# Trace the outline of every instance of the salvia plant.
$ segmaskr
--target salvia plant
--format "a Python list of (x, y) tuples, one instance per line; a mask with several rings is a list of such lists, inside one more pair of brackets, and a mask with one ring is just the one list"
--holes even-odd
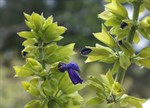
[[(149, 0), (106, 0), (105, 11), (99, 14), (98, 17), (104, 20), (101, 32), (93, 33), (94, 37), (100, 41), (103, 45), (97, 43), (95, 47), (87, 46), (81, 50), (81, 54), (87, 58), (85, 62), (87, 63), (92, 62), (102, 62), (108, 64), (113, 64), (113, 68), (108, 70), (105, 75), (101, 74), (100, 76), (88, 76), (88, 80), (85, 84), (80, 76), (79, 77), (80, 70), (77, 64), (70, 61), (71, 56), (75, 54), (73, 50), (74, 46), (74, 43), (64, 46), (60, 46), (56, 44), (64, 37), (60, 36), (66, 31), (66, 27), (58, 26), (57, 22), (53, 22), (53, 17), (51, 16), (46, 19), (43, 16), (33, 12), (31, 15), (24, 13), (25, 19), (26, 17), (25, 24), (29, 27), (30, 31), (23, 31), (18, 33), (19, 36), (26, 40), (21, 44), (25, 47), (22, 51), (22, 56), (26, 59), (26, 63), (22, 66), (14, 66), (16, 73), (15, 77), (29, 77), (29, 81), (23, 81), (22, 85), (25, 91), (29, 93), (35, 97), (35, 99), (28, 102), (25, 106), (25, 108), (82, 108), (87, 106), (96, 104), (98, 105), (102, 105), (106, 108), (115, 108), (115, 105), (120, 104), (120, 107), (131, 106), (138, 108), (142, 108), (142, 104), (146, 100), (127, 95), (123, 86), (123, 82), (126, 72), (130, 65), (134, 63), (139, 66), (143, 67), (150, 68), (150, 48), (149, 46), (142, 49), (139, 53), (135, 54), (135, 49), (133, 48), (132, 43), (136, 44), (140, 42), (139, 34), (148, 40), (150, 40), (150, 16), (146, 16), (139, 20), (139, 15), (146, 9), (150, 12), (150, 4)], [(87, 85), (96, 93), (96, 96), (88, 100), (84, 106), (83, 97), (77, 92), (82, 89)], [(133, 10), (133, 17), (130, 19), (127, 11), (123, 4), (132, 4)]]

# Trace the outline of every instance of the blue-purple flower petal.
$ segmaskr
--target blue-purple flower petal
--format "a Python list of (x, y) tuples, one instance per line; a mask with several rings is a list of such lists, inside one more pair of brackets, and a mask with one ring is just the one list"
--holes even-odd
[(79, 76), (74, 70), (70, 68), (69, 70), (68, 68), (68, 73), (71, 80), (73, 84), (76, 84), (84, 82), (83, 81)]
[(61, 61), (58, 65), (58, 70), (62, 72), (65, 72), (67, 69), (67, 64), (66, 64), (62, 62)]
[(73, 62), (72, 62), (68, 64), (67, 65), (67, 70), (71, 69), (70, 68), (77, 71), (78, 72), (80, 72), (80, 70), (77, 64)]

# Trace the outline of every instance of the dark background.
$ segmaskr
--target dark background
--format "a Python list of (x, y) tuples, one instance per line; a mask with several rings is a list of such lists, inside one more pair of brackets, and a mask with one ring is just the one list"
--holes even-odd
[[(24, 64), (24, 58), (23, 60), (20, 53), (23, 48), (21, 44), (23, 41), (23, 39), (19, 37), (16, 33), (24, 30), (28, 30), (24, 23), (24, 19), (23, 12), (30, 14), (34, 11), (38, 13), (43, 13), (45, 17), (53, 15), (54, 21), (58, 21), (58, 25), (65, 26), (68, 30), (64, 34), (64, 39), (57, 44), (64, 45), (71, 43), (76, 43), (75, 50), (78, 54), (73, 57), (73, 61), (77, 62), (81, 69), (81, 76), (86, 82), (87, 78), (87, 75), (98, 75), (101, 73), (105, 73), (108, 69), (112, 67), (112, 65), (108, 65), (101, 63), (92, 63), (84, 64), (85, 57), (80, 56), (80, 50), (85, 46), (93, 46), (97, 43), (99, 43), (92, 35), (93, 32), (99, 32), (101, 29), (101, 23), (104, 22), (97, 18), (97, 14), (101, 13), (104, 9), (104, 2), (101, 0), (0, 0), (0, 108), (22, 108), (32, 97), (21, 88), (21, 81), (29, 79), (21, 78), (14, 78), (15, 73), (12, 67), (15, 65), (20, 65)], [(139, 97), (146, 98), (150, 98), (150, 70), (145, 68), (140, 68), (134, 65), (133, 65), (128, 69), (126, 78), (124, 82), (124, 86), (129, 94)], [(79, 92), (84, 96), (86, 100), (90, 98), (96, 92), (92, 92), (87, 86), (83, 91)]]

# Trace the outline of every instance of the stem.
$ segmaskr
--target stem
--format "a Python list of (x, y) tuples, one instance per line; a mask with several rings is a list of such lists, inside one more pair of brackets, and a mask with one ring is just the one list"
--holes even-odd
[[(137, 28), (136, 25), (136, 24), (138, 20), (139, 12), (141, 1), (142, 0), (138, 0), (134, 2), (133, 3), (133, 7), (134, 9), (132, 21), (135, 23), (131, 28), (130, 32), (129, 30), (128, 41), (132, 44), (134, 36), (135, 33)], [(121, 84), (122, 84), (125, 76), (126, 70), (125, 70), (121, 67), (119, 67), (116, 77), (116, 79), (115, 80)]]
[(122, 84), (125, 76), (126, 71), (121, 67), (119, 67), (116, 77), (115, 81), (120, 82), (118, 83)]
[(43, 61), (44, 53), (43, 49), (44, 51), (43, 46), (43, 42), (41, 41), (39, 41), (39, 46), (38, 44), (39, 48), (39, 61), (42, 65), (43, 68), (45, 68), (45, 62)]
[(128, 40), (131, 44), (133, 41), (134, 35), (136, 31), (137, 27), (136, 28), (136, 24), (138, 20), (139, 13), (141, 1), (140, 0), (138, 1), (133, 2), (133, 7), (134, 9), (132, 21), (134, 22), (134, 25), (132, 26), (128, 36)]

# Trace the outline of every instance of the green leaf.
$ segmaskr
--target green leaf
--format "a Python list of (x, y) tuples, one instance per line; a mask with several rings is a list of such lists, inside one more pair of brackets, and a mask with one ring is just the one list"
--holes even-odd
[(114, 81), (111, 71), (109, 70), (106, 74), (106, 76), (108, 80), (110, 85), (112, 86), (114, 82)]
[(126, 95), (124, 95), (121, 100), (120, 103), (121, 106), (123, 107), (128, 105), (128, 104), (136, 107), (137, 108), (142, 108), (142, 103), (143, 103), (147, 100), (143, 99), (142, 99), (130, 96)]
[(68, 62), (70, 60), (70, 56), (75, 54), (75, 52), (73, 50), (75, 44), (74, 43), (64, 46), (58, 46), (58, 47), (53, 53), (48, 56), (46, 57), (48, 58), (45, 58), (47, 63), (51, 64), (55, 62), (60, 62), (60, 61), (64, 62)]
[(33, 85), (30, 81), (30, 83), (25, 81), (21, 83), (23, 84), (22, 85), (25, 91), (28, 92), (34, 96), (39, 96), (40, 93), (38, 89), (37, 85)]
[(34, 12), (31, 14), (31, 21), (28, 21), (34, 25), (34, 28), (33, 28), (37, 33), (39, 30), (42, 26), (44, 22), (44, 20), (43, 16), (41, 16), (38, 14)]
[(36, 40), (38, 39), (32, 38), (30, 39), (28, 39), (23, 42), (22, 45), (26, 47), (27, 46), (32, 46), (39, 41)]
[(113, 16), (114, 16), (112, 13), (106, 10), (107, 11), (101, 12), (103, 13), (98, 14), (98, 18), (100, 18), (104, 20), (108, 20)]
[(146, 9), (150, 11), (150, 6), (149, 8), (150, 4), (149, 0), (142, 0), (144, 1), (144, 5), (146, 8)]
[(109, 10), (109, 11), (116, 15), (126, 18), (128, 17), (128, 14), (125, 8), (120, 4), (118, 0), (112, 0), (112, 2), (104, 6)]
[(138, 33), (136, 32), (133, 39), (134, 43), (138, 44), (140, 42), (140, 38)]
[(96, 43), (96, 48), (94, 47), (86, 47), (89, 48), (93, 51), (90, 52), (90, 54), (88, 54), (88, 57), (86, 61), (85, 62), (102, 61), (101, 62), (109, 63), (113, 63), (117, 58), (113, 51), (113, 50), (108, 47), (105, 47), (101, 45), (97, 44)]
[(58, 87), (60, 90), (64, 90), (68, 88), (68, 86), (72, 85), (72, 84), (67, 73), (62, 73), (65, 75), (62, 75), (62, 76), (58, 83)]
[(120, 66), (125, 70), (129, 69), (128, 68), (131, 64), (129, 57), (124, 54), (121, 54), (120, 56), (119, 63), (120, 61)]
[(147, 68), (150, 68), (150, 59), (141, 59), (137, 61), (143, 66)]
[(15, 77), (25, 77), (34, 75), (34, 72), (29, 68), (17, 66), (14, 66), (14, 69), (16, 73)]
[(126, 54), (124, 55), (131, 56), (135, 53), (133, 52), (135, 52), (132, 45), (127, 41), (122, 41), (122, 44), (119, 45), (120, 49)]
[(119, 68), (119, 60), (117, 60), (114, 64), (112, 70), (111, 71), (113, 75), (117, 73)]
[(114, 82), (112, 87), (112, 91), (115, 96), (122, 96), (125, 92), (125, 91), (118, 82)]
[(145, 58), (150, 58), (150, 47), (145, 47), (147, 48), (143, 48), (139, 53), (138, 56)]
[(32, 58), (27, 58), (26, 61), (26, 65), (25, 63), (24, 67), (31, 69), (36, 72), (38, 72), (42, 71), (43, 68), (41, 64), (36, 60)]
[(104, 99), (103, 99), (99, 97), (95, 97), (93, 98), (89, 100), (88, 100), (86, 104), (89, 105), (91, 105), (100, 104), (104, 102)]
[[(115, 16), (111, 17), (105, 22), (106, 27), (107, 26), (114, 26), (114, 27), (119, 25), (120, 26), (122, 20)], [(119, 26), (119, 28), (120, 28), (120, 27)]]
[(145, 38), (149, 40), (150, 40), (150, 34), (147, 32), (146, 32), (144, 28), (138, 28), (138, 32)]
[(46, 30), (49, 25), (53, 23), (53, 17), (51, 16), (47, 18), (44, 23), (42, 27), (43, 32)]
[(41, 103), (41, 101), (39, 100), (32, 100), (26, 104), (25, 107), (26, 108), (39, 108), (39, 107)]
[(34, 34), (31, 32), (27, 31), (24, 31), (17, 33), (19, 36), (26, 39), (35, 38)]
[(114, 48), (116, 46), (115, 42), (113, 38), (108, 32), (104, 25), (102, 25), (102, 32), (98, 33), (93, 33), (94, 36), (99, 40), (111, 48)]
[(82, 84), (74, 85), (71, 86), (71, 85), (68, 87), (66, 87), (68, 88), (63, 91), (67, 94), (73, 93), (82, 89), (87, 85), (83, 83)]

